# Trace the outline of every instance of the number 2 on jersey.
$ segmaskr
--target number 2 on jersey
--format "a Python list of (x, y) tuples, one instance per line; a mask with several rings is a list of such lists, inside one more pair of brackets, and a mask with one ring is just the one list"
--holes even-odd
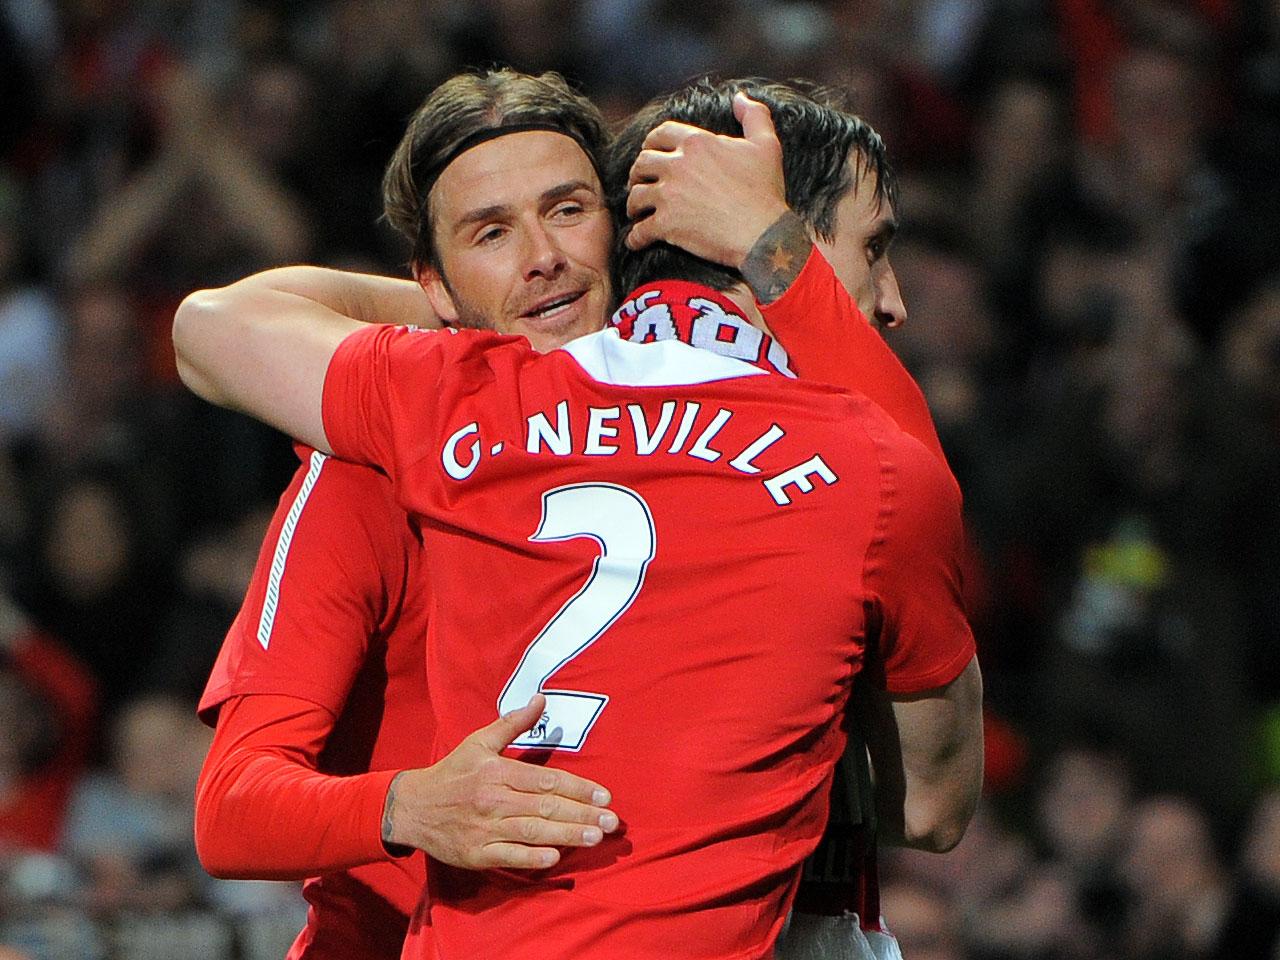
[(558, 542), (583, 537), (593, 538), (601, 548), (584, 586), (564, 604), (529, 645), (498, 699), (498, 710), (504, 714), (524, 706), (535, 693), (542, 692), (547, 698), (546, 710), (538, 724), (511, 744), (516, 747), (578, 751), (608, 701), (607, 695), (582, 691), (547, 689), (542, 686), (562, 667), (588, 649), (630, 606), (641, 589), (648, 564), (655, 557), (656, 537), (651, 511), (642, 497), (630, 488), (606, 483), (586, 483), (562, 486), (543, 493), (541, 521), (530, 542)]

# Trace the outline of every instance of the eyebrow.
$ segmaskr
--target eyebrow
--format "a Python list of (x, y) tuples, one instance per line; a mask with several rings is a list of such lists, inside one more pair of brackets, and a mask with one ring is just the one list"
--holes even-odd
[[(496, 204), (470, 210), (457, 220), (454, 227), (455, 232), (474, 224), (494, 219), (503, 219), (510, 216), (513, 208), (510, 204)], [(567, 197), (581, 190), (597, 193), (588, 181), (579, 179), (563, 183), (547, 189), (537, 198), (540, 207)]]

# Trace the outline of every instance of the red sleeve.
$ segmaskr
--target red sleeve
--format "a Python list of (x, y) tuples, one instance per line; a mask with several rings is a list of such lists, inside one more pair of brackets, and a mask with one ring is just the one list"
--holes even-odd
[(389, 480), (367, 468), (351, 465), (312, 451), (282, 496), (263, 543), (245, 600), (227, 635), (199, 705), (201, 718), (213, 725), (219, 705), (234, 695), (279, 694), (308, 700), (338, 715), (367, 654), (370, 637), (386, 629), (402, 598), (410, 550), (414, 548), (405, 514), (396, 506)]
[(965, 547), (959, 490), (942, 463), (914, 439), (896, 432), (889, 440), (889, 470), (876, 537), (867, 555), (863, 581), (867, 592), (869, 635), (875, 653), (866, 660), (869, 680), (892, 694), (909, 694), (942, 687), (956, 678), (975, 654), (975, 645), (962, 600), (962, 569)]
[(430, 430), (423, 427), (433, 421), (431, 398), (437, 396), (446, 346), (453, 338), (453, 330), (431, 331), (416, 328), (371, 325), (346, 337), (336, 350), (327, 369), (322, 398), (323, 426), (332, 451), (342, 459), (375, 466), (394, 478), (401, 474), (401, 464), (413, 463), (427, 455), (430, 445)]
[(329, 712), (305, 700), (284, 696), (260, 695), (231, 698), (221, 709), (214, 739), (200, 776), (196, 797), (196, 845), (202, 863), (212, 875), (234, 879), (298, 879), (389, 859), (391, 855), (381, 842), (381, 820), (386, 792), (397, 770), (378, 771), (345, 778), (317, 773), (316, 760), (334, 720)]
[(770, 329), (787, 351), (799, 377), (859, 391), (887, 412), (904, 432), (914, 437), (946, 463), (924, 395), (910, 374), (855, 304), (817, 248), (813, 247), (802, 271), (783, 296), (760, 309)]

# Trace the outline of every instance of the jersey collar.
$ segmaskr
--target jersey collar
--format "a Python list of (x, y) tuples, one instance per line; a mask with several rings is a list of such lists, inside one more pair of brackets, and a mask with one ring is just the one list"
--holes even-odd
[(750, 324), (735, 304), (721, 292), (697, 283), (668, 279), (643, 285), (632, 292), (613, 315), (612, 322), (623, 339), (636, 343), (676, 340), (732, 358), (746, 361), (766, 371), (794, 378), (789, 359), (781, 345), (763, 330)]

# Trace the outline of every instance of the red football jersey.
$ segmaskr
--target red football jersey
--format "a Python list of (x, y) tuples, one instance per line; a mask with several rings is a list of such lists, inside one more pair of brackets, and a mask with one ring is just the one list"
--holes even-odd
[[(438, 690), (436, 756), (539, 690), (548, 696), (548, 712), (511, 752), (594, 778), (610, 787), (624, 830), (593, 849), (571, 851), (550, 871), (534, 874), (462, 872), (431, 865), (431, 889), (411, 928), (406, 956), (669, 957), (748, 957), (768, 955), (794, 890), (799, 864), (821, 835), (834, 763), (843, 750), (842, 711), (868, 639), (875, 635), (889, 689), (919, 689), (951, 680), (972, 656), (973, 643), (960, 603), (958, 493), (940, 461), (863, 396), (767, 374), (757, 367), (674, 341), (635, 346), (607, 330), (540, 357), (523, 340), (474, 331), (446, 334), (376, 327), (349, 336), (331, 363), (323, 397), (326, 431), (336, 453), (387, 469), (401, 504), (422, 521), (429, 579), (436, 597), (428, 639), (428, 673)], [(722, 310), (733, 306), (704, 290)]]
[[(420, 568), (422, 550), (414, 527), (395, 502), (390, 482), (377, 472), (310, 451), (281, 499), (266, 536), (246, 598), (220, 652), (199, 707), (202, 718), (213, 724), (228, 699), (253, 695), (282, 695), (311, 701), (332, 714), (332, 727), (316, 767), (336, 776), (419, 767), (429, 764), (433, 721), (427, 693), (424, 651), (428, 605)], [(398, 956), (409, 915), (420, 896), (426, 873), (422, 856), (392, 860), (382, 849), (379, 835), (383, 785), (372, 818), (357, 841), (374, 862), (306, 880), (303, 891), (310, 905), (307, 924), (289, 957), (313, 959)], [(291, 825), (278, 820), (262, 825), (284, 843)], [(273, 845), (257, 845), (257, 855), (266, 857)]]

